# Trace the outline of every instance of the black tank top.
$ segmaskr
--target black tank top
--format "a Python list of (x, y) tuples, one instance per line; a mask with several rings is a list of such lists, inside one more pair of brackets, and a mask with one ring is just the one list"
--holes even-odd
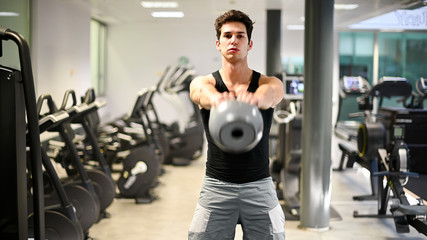
[[(206, 171), (207, 176), (228, 182), (237, 183), (245, 183), (259, 180), (270, 176), (269, 165), (269, 151), (268, 140), (272, 119), (274, 109), (260, 110), (264, 121), (263, 136), (258, 144), (251, 150), (247, 152), (236, 154), (225, 152), (216, 146), (210, 134), (208, 125), (209, 122), (210, 110), (202, 109), (200, 110), (208, 144)], [(216, 81), (216, 89), (220, 92), (229, 91), (223, 81), (218, 70), (217, 72), (212, 73)], [(259, 85), (260, 73), (253, 71), (252, 79), (247, 91), (251, 92), (255, 92)]]

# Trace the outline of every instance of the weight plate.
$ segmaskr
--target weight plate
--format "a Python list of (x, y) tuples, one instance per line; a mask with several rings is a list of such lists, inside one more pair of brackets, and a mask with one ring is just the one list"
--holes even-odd
[(88, 176), (91, 180), (93, 185), (94, 185), (95, 191), (99, 198), (101, 211), (105, 210), (108, 206), (110, 206), (114, 199), (115, 195), (115, 184), (113, 180), (107, 175), (103, 172), (99, 170), (95, 169), (88, 169), (87, 172)]
[(99, 212), (99, 207), (96, 201), (91, 193), (80, 185), (72, 184), (64, 185), (64, 189), (70, 201), (75, 208), (77, 217), (81, 225), (84, 232), (86, 232), (97, 220), (99, 216), (100, 210)]
[[(72, 221), (64, 215), (58, 212), (49, 210), (45, 212), (45, 238), (51, 240), (84, 240), (84, 235), (82, 229), (79, 223)], [(32, 214), (29, 219), (29, 237), (34, 237), (34, 229), (32, 228), (34, 220)]]

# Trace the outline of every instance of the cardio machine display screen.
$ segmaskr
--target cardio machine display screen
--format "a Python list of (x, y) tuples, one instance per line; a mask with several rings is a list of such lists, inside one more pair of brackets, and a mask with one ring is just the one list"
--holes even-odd
[(292, 99), (301, 99), (303, 98), (304, 88), (304, 84), (302, 80), (297, 78), (293, 79), (286, 79), (285, 86), (285, 98)]
[(404, 126), (398, 125), (394, 125), (393, 132), (393, 138), (396, 139), (403, 139), (404, 137)]
[(359, 91), (363, 86), (363, 84), (360, 78), (358, 77), (345, 77), (343, 78), (344, 88), (349, 90), (352, 91)]

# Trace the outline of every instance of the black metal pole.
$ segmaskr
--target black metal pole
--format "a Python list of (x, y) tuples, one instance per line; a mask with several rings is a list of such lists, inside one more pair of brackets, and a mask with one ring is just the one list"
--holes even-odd
[(266, 40), (267, 44), (266, 57), (266, 75), (274, 75), (282, 72), (281, 59), (281, 10), (267, 10), (267, 35)]

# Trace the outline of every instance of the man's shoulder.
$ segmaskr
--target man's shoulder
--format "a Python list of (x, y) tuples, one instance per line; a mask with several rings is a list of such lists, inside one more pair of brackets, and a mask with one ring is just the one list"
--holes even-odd
[[(201, 75), (197, 76), (193, 79), (192, 80), (190, 84), (190, 97), (191, 97), (193, 101), (195, 101), (192, 96), (195, 92), (197, 93), (201, 91), (203, 89), (210, 86), (215, 86), (215, 80), (211, 73), (208, 75)], [(198, 105), (199, 104), (200, 104), (199, 100), (196, 100)], [(197, 94), (197, 99), (200, 98), (199, 94), (198, 96)]]
[(215, 79), (213, 75), (211, 74), (207, 74), (209, 75), (202, 75), (195, 77), (193, 81), (206, 82), (215, 82)]
[(269, 76), (262, 74), (260, 74), (260, 81), (268, 81), (266, 82), (271, 81), (278, 81), (276, 80), (282, 81), (275, 76)]

